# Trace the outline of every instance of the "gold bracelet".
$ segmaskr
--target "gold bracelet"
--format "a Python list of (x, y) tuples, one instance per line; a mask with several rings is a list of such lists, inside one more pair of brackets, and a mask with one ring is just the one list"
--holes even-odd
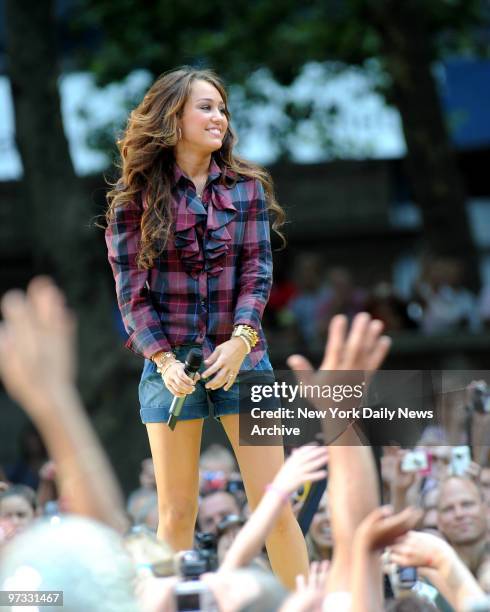
[(169, 351), (159, 355), (158, 359), (156, 359), (152, 358), (153, 362), (156, 364), (157, 368), (162, 368), (166, 363), (169, 359), (175, 360), (176, 358), (173, 352)]
[(241, 324), (236, 325), (232, 333), (232, 337), (244, 337), (248, 342), (252, 350), (259, 340), (259, 336), (257, 332), (254, 328), (249, 325)]

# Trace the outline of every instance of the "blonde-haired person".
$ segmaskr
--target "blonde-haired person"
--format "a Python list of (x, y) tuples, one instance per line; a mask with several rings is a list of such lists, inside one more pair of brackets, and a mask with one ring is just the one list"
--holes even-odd
[[(250, 505), (255, 507), (285, 459), (281, 447), (252, 447), (239, 445), (237, 374), (243, 370), (271, 370), (261, 320), (272, 282), (269, 214), (274, 217), (273, 229), (279, 226), (285, 214), (274, 198), (271, 180), (265, 171), (234, 155), (235, 138), (231, 126), (226, 92), (220, 79), (211, 71), (184, 67), (165, 74), (153, 84), (138, 107), (131, 114), (120, 145), (122, 176), (109, 194), (106, 239), (121, 313), (129, 336), (127, 347), (146, 358), (139, 389), (142, 422), (146, 424), (155, 468), (159, 508), (159, 534), (177, 550), (192, 548), (193, 532), (198, 507), (199, 453), (203, 423), (210, 399), (235, 452)], [(272, 566), (285, 585), (293, 587), (295, 574), (307, 572), (306, 545), (289, 504), (266, 542)], [(183, 359), (191, 347), (201, 347), (206, 361), (199, 380), (194, 381), (184, 373)], [(166, 426), (172, 396), (188, 395), (178, 425), (173, 432)]]

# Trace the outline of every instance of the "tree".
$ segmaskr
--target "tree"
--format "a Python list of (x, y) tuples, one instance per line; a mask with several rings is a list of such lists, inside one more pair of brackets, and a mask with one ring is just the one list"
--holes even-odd
[[(94, 229), (91, 219), (94, 215), (93, 201), (74, 172), (62, 123), (58, 86), (59, 70), (57, 32), (53, 0), (31, 1), (6, 0), (8, 73), (12, 90), (15, 112), (16, 141), (23, 163), (22, 195), (21, 204), (25, 212), (23, 227), (15, 230), (29, 232), (36, 273), (50, 273), (61, 285), (78, 317), (80, 356), (80, 386), (90, 411), (103, 413), (105, 406), (104, 433), (109, 434), (125, 424), (123, 401), (116, 406), (107, 393), (116, 378), (119, 391), (123, 394), (125, 386), (132, 386), (128, 398), (134, 394), (135, 381), (117, 375), (122, 353), (111, 318), (114, 305), (114, 291), (105, 259), (102, 232)], [(134, 411), (132, 399), (128, 399), (128, 410)], [(123, 460), (129, 456), (126, 447)]]
[(378, 59), (389, 77), (383, 91), (388, 101), (397, 107), (401, 115), (408, 151), (408, 167), (415, 199), (421, 208), (424, 222), (424, 247), (432, 254), (456, 256), (464, 260), (473, 288), (478, 286), (478, 263), (466, 215), (464, 185), (452, 151), (433, 73), (434, 63), (446, 54), (471, 45), (471, 30), (483, 21), (482, 4), (479, 0), (404, 0), (311, 0), (299, 3), (292, 0), (237, 0), (232, 3), (221, 0), (203, 3), (175, 0), (157, 1), (143, 7), (135, 0), (127, 0), (116, 5), (108, 0), (84, 0), (84, 26), (90, 23), (102, 36), (92, 65), (102, 83), (120, 78), (133, 68), (147, 68), (155, 75), (174, 66), (187, 62), (213, 66), (231, 82), (244, 83), (251, 72), (265, 65), (280, 83), (290, 83), (307, 61), (337, 60), (349, 64), (360, 64), (373, 57)]

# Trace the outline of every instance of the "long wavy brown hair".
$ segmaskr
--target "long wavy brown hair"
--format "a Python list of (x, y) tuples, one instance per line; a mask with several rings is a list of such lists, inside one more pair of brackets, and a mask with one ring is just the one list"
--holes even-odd
[[(205, 80), (219, 91), (225, 105), (226, 116), (230, 122), (226, 91), (220, 78), (212, 70), (200, 70), (185, 66), (166, 73), (159, 77), (147, 92), (139, 106), (130, 113), (126, 129), (117, 143), (120, 155), (121, 176), (108, 193), (108, 207), (105, 221), (112, 222), (116, 208), (145, 197), (145, 205), (141, 219), (141, 235), (137, 263), (140, 268), (151, 268), (165, 247), (172, 229), (171, 192), (173, 184), (174, 148), (178, 140), (178, 120), (191, 91), (192, 83), (196, 80)], [(272, 214), (273, 222), (272, 226), (285, 245), (284, 235), (277, 229), (284, 223), (285, 213), (275, 198), (272, 180), (267, 171), (237, 156), (232, 152), (237, 140), (229, 124), (221, 148), (212, 154), (222, 171), (221, 183), (231, 186), (230, 177), (242, 177), (258, 179), (264, 188), (268, 209)]]

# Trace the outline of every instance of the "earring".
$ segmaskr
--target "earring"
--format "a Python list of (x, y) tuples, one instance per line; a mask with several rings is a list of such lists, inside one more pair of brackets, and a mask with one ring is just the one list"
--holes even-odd
[(180, 127), (179, 128), (178, 126), (177, 131), (178, 140), (181, 140), (182, 138), (182, 131)]

